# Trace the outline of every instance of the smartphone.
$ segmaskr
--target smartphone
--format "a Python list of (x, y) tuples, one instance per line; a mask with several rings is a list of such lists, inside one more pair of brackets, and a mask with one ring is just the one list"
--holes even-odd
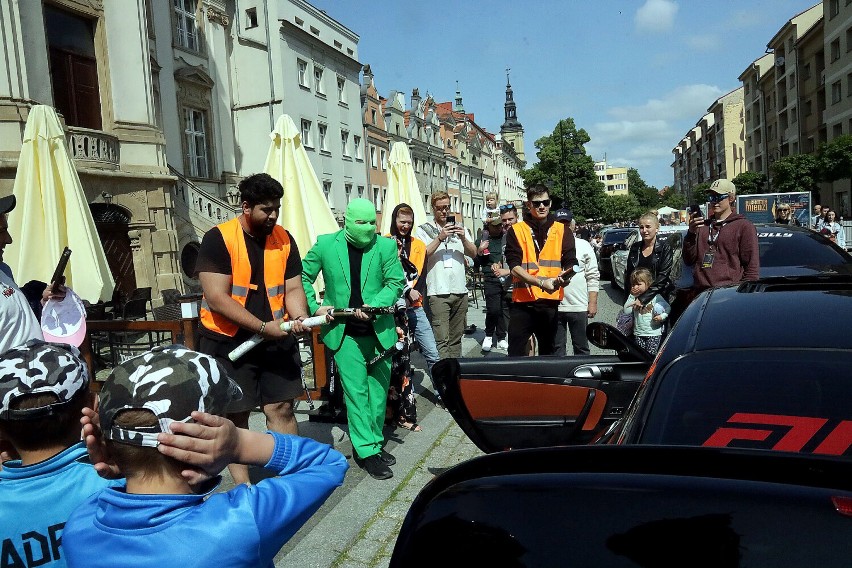
[(704, 215), (700, 208), (698, 204), (692, 204), (689, 208), (690, 216), (695, 217), (699, 216), (703, 218)]
[(455, 224), (455, 216), (453, 215), (448, 215), (446, 221), (446, 222)]
[(70, 248), (65, 247), (61, 255), (50, 282), (52, 284), (64, 284), (64, 279), (63, 275), (72, 252)]

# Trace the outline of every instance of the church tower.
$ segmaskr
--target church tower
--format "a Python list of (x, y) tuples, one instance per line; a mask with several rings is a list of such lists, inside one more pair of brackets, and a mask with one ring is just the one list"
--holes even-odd
[(504, 106), (504, 111), (505, 119), (500, 130), (501, 138), (508, 143), (510, 143), (519, 159), (525, 161), (524, 144), (524, 132), (522, 124), (517, 119), (516, 105), (513, 99), (513, 91), (509, 79), (509, 71), (508, 67), (506, 71), (507, 75), (506, 98)]

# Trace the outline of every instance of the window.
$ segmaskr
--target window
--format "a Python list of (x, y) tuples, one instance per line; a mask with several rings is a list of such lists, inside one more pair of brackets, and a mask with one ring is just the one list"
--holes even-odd
[(829, 15), (830, 19), (838, 15), (839, 11), (839, 0), (829, 0)]
[(321, 151), (328, 152), (327, 141), (327, 136), (326, 138), (327, 130), (327, 125), (323, 124), (318, 124), (319, 140), (319, 148)]
[(357, 188), (357, 192), (358, 198), (364, 198), (364, 186), (358, 186)]
[(245, 10), (245, 29), (249, 29), (253, 28), (258, 27), (257, 8), (250, 8)]
[(382, 170), (387, 170), (387, 156), (385, 148), (380, 150), (381, 162), (381, 166)]
[(199, 51), (199, 37), (196, 16), (196, 0), (173, 0), (175, 20), (175, 37), (177, 45), (195, 51)]
[(311, 129), (312, 125), (311, 121), (302, 118), (301, 123), (301, 134), (303, 147), (312, 148), (313, 146), (311, 138)]
[(329, 207), (333, 208), (333, 204), (332, 199), (333, 197), (331, 191), (332, 185), (332, 181), (324, 180), (322, 186), (323, 184), (323, 191), (324, 195)]
[(338, 49), (342, 49), (342, 43), (336, 40), (334, 40), (334, 46)]
[(345, 78), (338, 76), (337, 79), (337, 85), (338, 97), (339, 103), (346, 104), (345, 89)]
[(349, 139), (349, 132), (347, 131), (341, 130), (341, 139), (342, 155), (349, 158), (350, 154), (348, 145)]
[(360, 136), (353, 136), (354, 152), (354, 158), (360, 161), (364, 161), (361, 153), (361, 140), (362, 140)]
[(307, 80), (307, 62), (300, 59), (297, 60), (298, 68), (298, 81), (300, 86), (307, 88), (309, 87)]
[(210, 177), (208, 158), (208, 153), (206, 127), (206, 112), (197, 109), (185, 108), (184, 113), (186, 156), (186, 164), (189, 177), (204, 178)]
[(792, 106), (789, 112), (790, 122), (792, 123), (796, 123), (798, 119), (798, 115), (797, 108)]
[(839, 38), (831, 42), (830, 46), (831, 60), (832, 62), (837, 61), (840, 57), (840, 43)]
[(352, 184), (345, 184), (345, 194), (347, 205), (350, 201), (351, 203), (352, 195)]
[(314, 65), (314, 86), (316, 93), (320, 95), (324, 95), (324, 90), (322, 81), (323, 77), (323, 68)]
[(852, 51), (852, 28), (850, 28), (846, 30), (846, 50), (847, 52)]
[(370, 164), (373, 169), (377, 168), (377, 159), (376, 154), (377, 154), (375, 146), (370, 146)]
[(837, 81), (832, 84), (831, 89), (832, 104), (838, 103), (842, 97), (841, 81)]
[(851, 95), (852, 95), (852, 73), (848, 74), (847, 75), (847, 97)]
[(372, 109), (371, 112), (371, 123), (374, 125), (378, 124), (377, 123), (377, 111), (374, 109)]
[(101, 108), (94, 36), (94, 21), (74, 15), (46, 4), (44, 10), (50, 68), (50, 75), (55, 106), (63, 115), (68, 126), (75, 126), (100, 130), (102, 126)]
[(807, 63), (803, 65), (802, 72), (802, 79), (806, 79), (810, 78), (811, 74), (811, 63)]
[(842, 135), (842, 125), (843, 124), (839, 123), (833, 126), (833, 137), (838, 137)]

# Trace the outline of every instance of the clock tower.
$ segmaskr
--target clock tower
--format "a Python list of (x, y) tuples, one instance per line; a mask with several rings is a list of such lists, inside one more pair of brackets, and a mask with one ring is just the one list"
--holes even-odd
[(525, 161), (524, 146), (524, 132), (522, 124), (517, 119), (516, 105), (513, 98), (513, 91), (509, 79), (509, 68), (505, 69), (507, 75), (506, 96), (504, 107), (505, 120), (501, 127), (500, 132), (502, 140), (512, 145), (513, 149), (520, 160)]

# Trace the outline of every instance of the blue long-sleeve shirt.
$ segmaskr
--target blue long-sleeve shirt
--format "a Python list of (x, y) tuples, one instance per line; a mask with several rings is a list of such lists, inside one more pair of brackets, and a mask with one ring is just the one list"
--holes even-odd
[(123, 489), (108, 489), (93, 496), (76, 510), (65, 526), (64, 544), (69, 566), (91, 568), (170, 566), (209, 568), (213, 566), (241, 567), (272, 566), (274, 557), (279, 550), (342, 482), (348, 466), (345, 457), (329, 446), (309, 439), (269, 432), (275, 439), (274, 453), (265, 467), (278, 473), (277, 477), (266, 479), (252, 486), (240, 485), (227, 492), (202, 495), (162, 495), (128, 494)]

